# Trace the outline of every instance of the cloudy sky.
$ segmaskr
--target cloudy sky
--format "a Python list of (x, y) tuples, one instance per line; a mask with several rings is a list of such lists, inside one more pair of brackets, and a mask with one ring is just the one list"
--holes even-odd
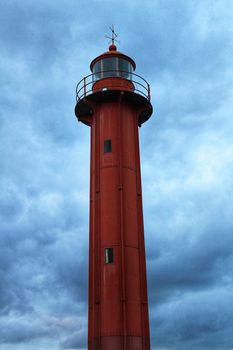
[(233, 104), (233, 1), (229, 0), (55, 0), (0, 0), (0, 7), (0, 180), (1, 184), (0, 199), (0, 350), (49, 350), (86, 349), (87, 325), (87, 274), (88, 252), (89, 172), (89, 128), (77, 122), (74, 113), (76, 83), (85, 75), (89, 74), (89, 62), (107, 49), (108, 42), (104, 37), (108, 32), (108, 26), (114, 23), (120, 39), (119, 49), (136, 60), (138, 73), (147, 79), (151, 85), (154, 115), (140, 130), (140, 139), (150, 312), (152, 350), (214, 350), (233, 349)]

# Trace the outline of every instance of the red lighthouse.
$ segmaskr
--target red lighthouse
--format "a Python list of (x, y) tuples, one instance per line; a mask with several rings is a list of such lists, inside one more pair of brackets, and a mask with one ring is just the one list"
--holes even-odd
[(117, 50), (114, 40), (108, 51), (97, 57), (90, 63), (91, 74), (81, 80), (77, 86), (77, 101), (75, 113), (79, 121), (91, 126), (91, 158), (90, 181), (90, 217), (89, 260), (89, 299), (88, 322), (88, 350), (149, 350), (150, 348), (146, 269), (144, 236), (138, 131), (138, 127), (152, 115), (152, 106), (150, 102), (150, 91), (148, 83), (138, 75), (134, 73), (136, 66), (134, 60)]

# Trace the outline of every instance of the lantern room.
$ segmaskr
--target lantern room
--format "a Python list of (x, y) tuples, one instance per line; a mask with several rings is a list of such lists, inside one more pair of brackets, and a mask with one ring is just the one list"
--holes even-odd
[(113, 44), (109, 46), (109, 51), (101, 55), (94, 59), (91, 63), (90, 68), (93, 73), (93, 80), (96, 81), (104, 78), (113, 77), (119, 77), (127, 79), (132, 81), (132, 74), (136, 67), (135, 62), (129, 57), (118, 51), (117, 50), (116, 46)]
[(135, 88), (133, 82), (132, 75), (134, 70), (136, 66), (133, 60), (129, 57), (118, 51), (116, 47), (113, 43), (109, 48), (109, 51), (104, 53), (96, 58), (91, 62), (90, 68), (92, 72), (92, 79), (93, 83), (92, 88), (93, 92), (108, 90), (109, 89), (130, 91), (134, 91)]

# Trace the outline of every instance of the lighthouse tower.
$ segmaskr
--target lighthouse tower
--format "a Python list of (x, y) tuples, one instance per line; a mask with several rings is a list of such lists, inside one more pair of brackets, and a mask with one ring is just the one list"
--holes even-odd
[(140, 166), (138, 128), (152, 115), (152, 106), (150, 102), (150, 88), (146, 80), (134, 73), (136, 66), (135, 62), (129, 57), (118, 51), (115, 45), (113, 36), (111, 44), (108, 51), (95, 58), (90, 64), (91, 74), (81, 80), (77, 86), (77, 100), (75, 111), (78, 120), (89, 126), (91, 130), (90, 198), (89, 274), (88, 342), (88, 350), (149, 350), (150, 348), (146, 268)]

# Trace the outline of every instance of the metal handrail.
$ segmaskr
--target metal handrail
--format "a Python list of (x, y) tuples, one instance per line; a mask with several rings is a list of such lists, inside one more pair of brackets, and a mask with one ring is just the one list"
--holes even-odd
[[(77, 102), (94, 92), (92, 88), (95, 83), (103, 79), (114, 78), (122, 78), (127, 80), (132, 83), (133, 83), (134, 87), (134, 91), (148, 99), (150, 102), (150, 86), (146, 80), (137, 74), (128, 71), (118, 70), (101, 71), (90, 74), (86, 76), (80, 80), (76, 87), (76, 100)], [(125, 90), (123, 89), (125, 88), (121, 85), (115, 85), (110, 89), (114, 90), (114, 88)], [(99, 79), (94, 79), (99, 73), (102, 77)], [(127, 74), (131, 78), (127, 78), (123, 76)], [(106, 73), (111, 75), (104, 76)]]

